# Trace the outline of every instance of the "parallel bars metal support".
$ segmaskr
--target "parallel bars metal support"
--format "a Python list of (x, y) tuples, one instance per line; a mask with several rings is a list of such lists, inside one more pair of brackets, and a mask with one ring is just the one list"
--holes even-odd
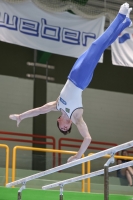
[(18, 191), (18, 200), (21, 200), (22, 195), (21, 191), (22, 193), (22, 189), (23, 191), (26, 187), (24, 182), (23, 186), (21, 186), (21, 187)]
[(60, 196), (59, 200), (63, 200), (63, 184), (61, 184), (60, 187)]
[(104, 165), (104, 200), (109, 200), (109, 165), (112, 163), (114, 163), (114, 154), (111, 155), (111, 156)]

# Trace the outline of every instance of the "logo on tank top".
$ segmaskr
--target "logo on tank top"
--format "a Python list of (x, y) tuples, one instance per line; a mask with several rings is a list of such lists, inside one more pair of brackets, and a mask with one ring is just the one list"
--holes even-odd
[(65, 111), (68, 113), (70, 113), (70, 109), (69, 108), (65, 108)]
[(60, 97), (60, 101), (65, 105), (67, 105), (67, 102)]

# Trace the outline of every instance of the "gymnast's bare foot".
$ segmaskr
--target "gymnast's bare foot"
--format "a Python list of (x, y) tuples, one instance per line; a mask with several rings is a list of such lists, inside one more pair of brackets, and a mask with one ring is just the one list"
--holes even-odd
[(19, 127), (19, 123), (21, 122), (20, 116), (17, 114), (11, 114), (13, 115), (9, 115), (9, 118), (13, 120), (16, 120), (17, 122), (17, 127)]

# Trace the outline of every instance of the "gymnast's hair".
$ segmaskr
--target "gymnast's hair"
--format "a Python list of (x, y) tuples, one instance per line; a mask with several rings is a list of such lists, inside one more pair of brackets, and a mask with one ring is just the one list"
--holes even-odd
[[(72, 128), (72, 123), (70, 127), (67, 131), (64, 131), (59, 128), (59, 123), (57, 119), (57, 126), (60, 131), (61, 132), (65, 135), (66, 135), (70, 133)], [(59, 116), (58, 120), (60, 118)]]

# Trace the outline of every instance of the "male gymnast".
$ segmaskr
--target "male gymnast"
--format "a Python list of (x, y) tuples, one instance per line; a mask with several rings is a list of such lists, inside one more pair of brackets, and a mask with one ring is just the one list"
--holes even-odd
[(11, 119), (17, 121), (17, 127), (23, 119), (40, 115), (40, 114), (44, 114), (48, 113), (52, 111), (61, 111), (61, 116), (57, 120), (57, 125), (59, 129), (62, 133), (66, 134), (70, 132), (72, 123), (74, 123), (83, 138), (83, 141), (76, 155), (72, 156), (68, 159), (68, 163), (75, 160), (81, 158), (82, 154), (86, 151), (91, 141), (91, 137), (89, 133), (88, 128), (83, 118), (82, 91), (88, 86), (92, 79), (93, 73), (100, 58), (105, 49), (113, 43), (121, 32), (126, 28), (132, 25), (131, 19), (130, 21), (129, 16), (132, 9), (133, 8), (129, 8), (129, 3), (124, 3), (120, 8), (119, 12), (114, 20), (102, 35), (94, 41), (88, 50), (87, 50), (78, 58), (70, 72), (66, 83), (61, 91), (59, 96), (56, 101), (50, 102), (42, 106), (25, 112), (21, 114), (13, 114), (8, 117)]

